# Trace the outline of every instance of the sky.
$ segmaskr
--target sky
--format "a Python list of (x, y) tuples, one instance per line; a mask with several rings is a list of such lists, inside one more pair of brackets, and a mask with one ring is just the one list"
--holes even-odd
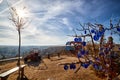
[[(70, 40), (72, 40), (75, 38), (67, 36), (68, 35), (74, 35), (73, 29), (77, 28), (81, 28), (81, 25), (80, 27), (79, 22), (84, 23), (90, 22), (92, 23), (96, 23), (94, 22), (100, 23), (106, 26), (110, 25), (109, 24), (109, 20), (111, 19), (116, 20), (120, 18), (120, 0), (7, 0), (0, 0), (0, 45), (18, 45), (18, 34), (16, 28), (13, 24), (12, 21), (9, 20), (10, 16), (9, 10), (9, 6), (12, 6), (17, 8), (18, 9), (22, 8), (20, 7), (25, 7), (26, 13), (26, 17), (28, 21), (28, 24), (24, 26), (25, 28), (21, 30), (22, 40), (22, 45), (65, 45), (66, 42)], [(115, 42), (117, 42), (119, 41), (118, 36), (114, 36)], [(76, 31), (78, 35), (82, 33), (78, 31), (77, 31)], [(108, 36), (110, 36), (110, 34), (105, 35)]]

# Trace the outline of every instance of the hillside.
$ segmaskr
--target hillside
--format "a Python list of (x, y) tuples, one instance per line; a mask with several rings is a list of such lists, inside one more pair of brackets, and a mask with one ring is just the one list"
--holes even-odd
[[(24, 55), (29, 54), (30, 51), (34, 49), (36, 49), (40, 50), (40, 51), (42, 55), (49, 54), (58, 53), (62, 51), (63, 49), (64, 51), (64, 46), (21, 46), (21, 56), (26, 56)], [(18, 52), (18, 46), (0, 46), (0, 59), (4, 59), (9, 58), (16, 57)]]

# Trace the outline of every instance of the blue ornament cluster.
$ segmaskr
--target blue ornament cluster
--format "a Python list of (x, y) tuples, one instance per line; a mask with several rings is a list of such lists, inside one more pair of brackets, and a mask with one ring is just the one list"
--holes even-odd
[[(116, 31), (120, 32), (120, 26), (114, 27), (114, 26), (111, 22), (110, 24), (110, 28), (105, 28), (101, 25), (100, 24), (99, 29), (95, 28), (93, 28), (90, 30), (89, 31), (89, 35), (87, 32), (87, 31), (89, 28), (85, 30), (84, 31), (83, 39), (82, 41), (82, 37), (75, 37), (73, 41), (72, 42), (72, 47), (70, 43), (70, 46), (66, 46), (66, 50), (74, 50), (76, 53), (76, 55), (79, 60), (80, 66), (84, 67), (82, 68), (88, 68), (91, 64), (92, 66), (93, 67), (95, 71), (99, 71), (103, 73), (104, 73), (109, 70), (111, 70), (114, 66), (112, 68), (111, 64), (116, 64), (114, 60), (114, 59), (118, 57), (117, 53), (115, 53), (112, 51), (113, 45), (112, 37), (108, 38), (108, 42), (104, 43), (106, 44), (101, 44), (104, 42), (101, 42), (99, 48), (97, 52), (95, 52), (97, 54), (92, 55), (92, 59), (89, 59), (89, 53), (90, 51), (85, 48), (86, 46), (87, 45), (88, 45), (85, 40), (85, 38), (88, 34), (89, 36), (90, 34), (92, 42), (96, 41), (99, 42), (97, 41), (102, 41), (102, 38), (104, 38), (105, 31), (107, 30), (116, 29)], [(76, 64), (74, 63), (70, 63), (72, 64), (65, 64), (64, 67), (65, 70), (72, 69), (74, 69), (72, 70), (76, 69)], [(85, 62), (84, 62), (79, 59), (85, 59)], [(110, 60), (113, 60), (113, 62), (110, 62)], [(117, 49), (120, 50), (120, 48)], [(115, 71), (114, 73), (116, 74)], [(94, 50), (95, 51), (95, 47)]]
[(93, 39), (96, 41), (98, 41), (103, 34), (104, 36), (105, 30), (103, 27), (102, 30), (96, 30), (92, 29), (91, 32), (92, 33), (94, 34)]
[(73, 69), (73, 70), (76, 69), (76, 65), (73, 63), (69, 64), (65, 64), (64, 66), (64, 70)]
[(74, 41), (77, 42), (81, 42), (82, 40), (82, 38), (78, 37), (80, 38), (74, 38)]

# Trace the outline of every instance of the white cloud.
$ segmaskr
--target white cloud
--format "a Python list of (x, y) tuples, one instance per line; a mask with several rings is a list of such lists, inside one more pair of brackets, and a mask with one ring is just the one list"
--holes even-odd
[[(22, 29), (22, 40), (23, 38), (22, 43), (25, 44), (65, 44), (62, 42), (65, 42), (64, 39), (65, 36), (60, 34), (59, 32), (63, 32), (61, 31), (61, 27), (56, 23), (47, 24), (47, 22), (51, 22), (48, 20), (53, 19), (55, 19), (56, 21), (57, 17), (55, 17), (63, 13), (63, 11), (65, 11), (67, 7), (66, 8), (66, 4), (62, 4), (59, 2), (55, 2), (52, 4), (46, 3), (46, 6), (45, 4), (41, 4), (41, 6), (34, 4), (29, 3), (34, 7), (29, 7), (32, 9), (30, 9), (31, 11), (35, 9), (36, 10), (43, 9), (40, 7), (44, 6), (43, 7), (45, 11), (42, 12), (45, 12), (41, 14), (43, 14), (43, 16), (39, 18), (39, 16), (36, 16), (33, 12), (30, 17), (33, 19), (32, 25), (31, 23), (29, 26), (30, 27), (26, 27), (23, 31)], [(13, 30), (11, 30), (8, 28), (7, 30), (3, 30), (3, 31), (7, 31), (7, 35), (8, 33), (12, 34), (8, 36), (11, 37), (11, 35), (13, 39), (12, 40), (14, 40), (14, 39), (16, 40), (12, 43), (16, 44), (17, 38), (16, 38), (17, 36), (16, 32), (17, 32), (14, 27), (15, 26), (10, 25), (10, 28)], [(7, 41), (10, 41), (11, 39), (5, 37), (6, 34), (4, 34), (4, 37), (6, 38), (0, 38), (3, 41), (9, 44), (11, 44)], [(12, 24), (6, 21), (4, 22), (0, 25), (7, 26), (9, 26), (5, 24), (7, 23)], [(3, 12), (7, 10), (6, 8), (4, 11), (1, 12)], [(36, 21), (38, 22), (35, 22)], [(59, 33), (56, 33), (57, 32)]]
[(68, 26), (69, 26), (69, 23), (67, 18), (63, 18), (63, 23)]
[[(60, 3), (48, 4), (50, 3), (47, 4), (43, 4), (40, 6), (36, 6), (39, 7), (36, 9), (41, 8), (42, 5), (44, 5), (42, 6), (46, 5), (46, 8), (44, 7), (45, 9), (41, 18), (41, 15), (40, 17), (38, 16), (34, 16), (34, 19), (39, 20), (40, 23), (38, 24), (43, 24), (49, 20), (50, 19), (55, 19), (56, 17), (57, 16), (61, 14), (63, 14), (66, 9), (66, 6)], [(41, 11), (44, 11), (40, 9), (40, 11), (37, 11), (40, 12), (41, 14), (43, 13)], [(34, 8), (33, 7), (33, 9), (34, 9)], [(34, 14), (34, 13), (33, 12), (33, 14)]]
[[(74, 38), (68, 37), (66, 36), (70, 33), (72, 34), (74, 32), (70, 32), (72, 31), (72, 28), (76, 27), (77, 25), (71, 21), (75, 21), (76, 17), (78, 18), (82, 16), (84, 17), (85, 16), (96, 17), (102, 13), (101, 9), (103, 9), (103, 7), (100, 7), (96, 9), (95, 10), (93, 9), (94, 5), (90, 5), (92, 4), (96, 4), (94, 2), (92, 3), (91, 4), (87, 3), (85, 4), (86, 1), (80, 0), (52, 0), (54, 1), (46, 0), (26, 0), (22, 0), (18, 1), (16, 0), (15, 0), (8, 1), (14, 6), (15, 6), (19, 7), (19, 5), (25, 5), (28, 11), (29, 19), (33, 21), (26, 27), (26, 28), (22, 30), (21, 35), (22, 33), (22, 43), (23, 45), (42, 44), (42, 45), (47, 44), (66, 44), (64, 43), (68, 40), (72, 40)], [(12, 24), (12, 22), (8, 21), (7, 16), (8, 18), (8, 13), (7, 13), (8, 8), (6, 7), (5, 9), (0, 12), (0, 36), (1, 34), (0, 39), (0, 44), (4, 44), (2, 43), (9, 44), (17, 44), (18, 39), (18, 35), (16, 29)], [(81, 21), (84, 21), (82, 18)], [(92, 9), (95, 11), (91, 11)], [(8, 36), (7, 38), (7, 34), (9, 34)], [(16, 4), (13, 4), (14, 3)]]
[[(11, 7), (11, 6), (14, 7), (14, 6), (20, 5), (22, 1), (22, 0), (19, 0), (19, 1), (18, 0), (16, 1), (15, 0), (10, 0), (9, 2), (8, 0), (4, 1), (4, 6), (6, 6), (5, 9), (2, 10), (2, 11), (0, 11), (0, 15), (3, 14), (7, 12), (8, 13), (9, 7)], [(0, 6), (1, 7), (1, 5)], [(8, 7), (8, 6), (10, 6)], [(1, 10), (1, 9), (0, 9)]]
[(70, 23), (69, 22), (67, 18), (63, 18), (62, 21), (63, 19), (63, 24), (65, 24), (68, 28), (70, 31), (74, 29), (72, 28)]

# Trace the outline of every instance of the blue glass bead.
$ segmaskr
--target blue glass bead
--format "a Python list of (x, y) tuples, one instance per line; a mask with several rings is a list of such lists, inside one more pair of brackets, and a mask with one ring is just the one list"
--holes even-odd
[(85, 54), (85, 50), (81, 49), (83, 50), (80, 51), (83, 56)]
[(70, 65), (70, 69), (75, 69), (76, 67), (77, 66), (73, 63), (71, 64)]
[(89, 64), (90, 63), (81, 63), (81, 66), (85, 67), (83, 68), (88, 68)]
[(64, 70), (68, 70), (69, 66), (68, 68), (68, 65), (64, 65)]
[(99, 32), (97, 31), (93, 32), (96, 34)]
[(97, 64), (93, 64), (93, 66), (95, 69), (96, 70), (102, 70), (102, 66)]
[(84, 33), (86, 34), (87, 32), (85, 29)]
[(101, 37), (102, 34), (100, 32), (96, 32), (96, 35), (98, 38)]
[(78, 40), (78, 42), (81, 42), (82, 40), (83, 39), (79, 37)]
[(100, 35), (98, 35), (100, 38), (103, 34), (104, 36), (104, 32), (101, 31), (100, 30), (98, 34)]
[(86, 63), (85, 66), (85, 68), (88, 68), (89, 64), (90, 63)]
[(117, 30), (118, 31), (120, 32), (120, 27), (118, 27)]
[(103, 28), (102, 31), (103, 35), (105, 33), (106, 29)]
[(96, 35), (94, 35), (93, 39), (96, 41), (100, 40), (98, 39), (100, 38)]
[(97, 64), (93, 64), (93, 66), (96, 70), (100, 70), (99, 69)]
[(76, 65), (74, 63), (73, 65), (73, 69), (76, 69)]
[(82, 57), (82, 56), (79, 52), (77, 56), (78, 58)]
[(113, 24), (111, 23), (110, 22), (110, 27), (113, 28)]
[(82, 43), (83, 46), (86, 46), (86, 42), (84, 40)]
[(82, 38), (78, 37), (80, 38), (74, 38), (74, 41), (77, 42), (81, 42), (82, 40)]
[(91, 33), (95, 33), (95, 30), (93, 29), (92, 28)]
[(71, 63), (70, 65), (70, 69), (73, 69), (73, 65)]
[(78, 38), (74, 38), (74, 41), (77, 42), (78, 42)]

